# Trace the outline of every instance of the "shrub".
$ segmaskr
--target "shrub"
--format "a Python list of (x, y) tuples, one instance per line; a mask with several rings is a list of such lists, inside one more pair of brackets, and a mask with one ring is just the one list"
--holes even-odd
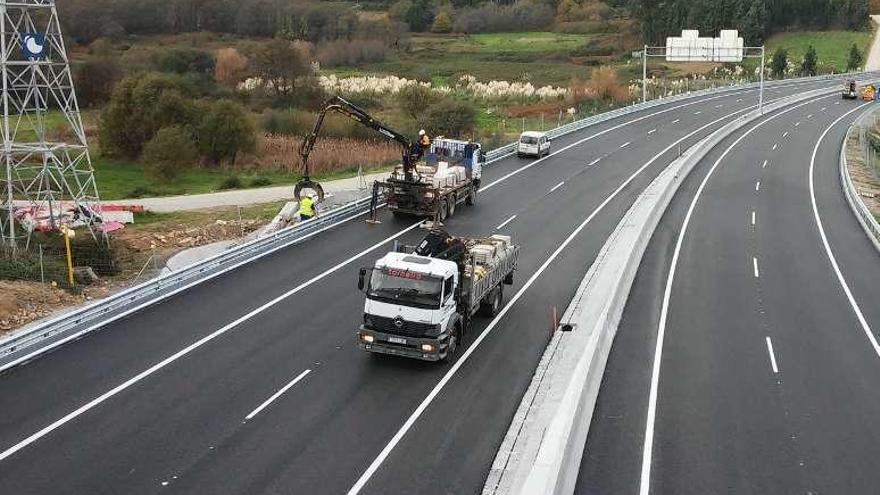
[(452, 22), (451, 17), (449, 13), (445, 11), (441, 11), (434, 19), (431, 29), (432, 33), (447, 33), (451, 32), (452, 28)]
[(140, 198), (147, 197), (156, 196), (157, 192), (148, 186), (137, 186), (128, 193), (125, 197), (134, 198)]
[(615, 70), (611, 67), (606, 66), (597, 68), (593, 70), (590, 82), (590, 87), (595, 95), (604, 100), (619, 101), (625, 101), (629, 96), (627, 88), (619, 83), (617, 77)]
[(259, 187), (264, 187), (272, 185), (273, 181), (269, 178), (264, 176), (255, 177), (250, 181), (249, 186), (254, 188)]
[(169, 183), (178, 177), (180, 172), (195, 162), (197, 158), (196, 148), (189, 131), (179, 126), (171, 126), (160, 129), (152, 139), (145, 145), (141, 159), (144, 164), (147, 175), (158, 182)]
[[(287, 110), (283, 111), (271, 110), (263, 113), (261, 121), (263, 130), (272, 135), (299, 136), (304, 136), (312, 131), (316, 118), (315, 114), (299, 110)], [(328, 114), (325, 119), (319, 137), (340, 138), (368, 139), (377, 137), (376, 132), (336, 114)]]
[(233, 166), (239, 153), (253, 150), (255, 143), (255, 130), (247, 114), (241, 106), (230, 100), (220, 100), (210, 104), (203, 115), (198, 125), (196, 134), (200, 152), (208, 161), (216, 166), (228, 159)]
[(226, 86), (235, 87), (247, 77), (248, 66), (249, 62), (247, 58), (234, 48), (221, 48), (216, 53), (216, 62), (214, 68), (214, 77), (216, 82)]
[(242, 180), (237, 175), (229, 176), (222, 180), (218, 186), (218, 189), (222, 190), (239, 189), (244, 187)]
[(99, 139), (102, 151), (105, 155), (133, 159), (139, 157), (144, 144), (151, 139), (160, 128), (176, 125), (193, 128), (198, 121), (201, 111), (193, 96), (196, 92), (191, 86), (182, 81), (180, 77), (165, 74), (147, 73), (126, 77), (116, 85), (110, 103), (102, 114), (99, 124)]
[(389, 50), (388, 46), (383, 42), (378, 40), (338, 40), (320, 44), (317, 49), (317, 57), (321, 64), (328, 67), (347, 65), (356, 65), (360, 64), (381, 62), (386, 60)]
[(210, 74), (214, 71), (215, 63), (213, 56), (208, 52), (199, 49), (188, 47), (174, 47), (160, 52), (157, 56), (156, 66), (162, 71), (180, 74), (192, 73), (203, 74)]
[(493, 3), (488, 3), (475, 7), (460, 10), (453, 24), (453, 30), (457, 32), (474, 33), (488, 32), (519, 31), (545, 28), (552, 23), (554, 15), (554, 9), (546, 4), (520, 1), (510, 5), (501, 5)]
[(426, 108), (419, 120), (420, 125), (434, 135), (442, 135), (452, 137), (462, 137), (473, 132), (476, 126), (477, 110), (471, 103), (448, 99), (444, 99)]
[(91, 107), (103, 104), (110, 100), (114, 86), (123, 76), (122, 68), (111, 58), (92, 59), (77, 65), (74, 77), (76, 90), (79, 104), (83, 107)]
[(400, 89), (397, 95), (398, 102), (402, 110), (414, 119), (418, 119), (418, 116), (427, 108), (438, 100), (437, 94), (429, 88), (419, 84), (409, 84)]

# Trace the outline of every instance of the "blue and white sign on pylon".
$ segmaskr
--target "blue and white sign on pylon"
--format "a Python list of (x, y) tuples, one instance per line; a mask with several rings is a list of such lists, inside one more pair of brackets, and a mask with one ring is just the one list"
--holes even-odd
[(45, 58), (47, 50), (45, 34), (38, 32), (24, 32), (20, 34), (20, 40), (22, 53), (25, 58), (33, 60)]

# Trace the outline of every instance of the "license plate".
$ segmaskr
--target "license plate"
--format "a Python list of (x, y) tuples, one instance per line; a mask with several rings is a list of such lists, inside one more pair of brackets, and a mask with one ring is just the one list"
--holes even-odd
[(408, 342), (405, 338), (393, 337), (389, 337), (388, 341), (392, 343), (394, 343), (404, 345)]

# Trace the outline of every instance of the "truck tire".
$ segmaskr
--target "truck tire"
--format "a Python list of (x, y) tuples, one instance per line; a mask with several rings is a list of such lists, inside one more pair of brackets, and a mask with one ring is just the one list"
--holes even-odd
[(469, 187), (467, 195), (465, 199), (465, 204), (469, 206), (473, 206), (476, 202), (477, 192), (477, 186), (473, 184)]
[(440, 222), (444, 222), (446, 220), (448, 211), (447, 201), (445, 198), (440, 200), (439, 207), (438, 217)]
[(502, 307), (503, 299), (503, 293), (502, 286), (498, 285), (490, 294), (488, 300), (483, 301), (481, 304), (480, 310), (483, 315), (489, 317), (494, 317), (499, 313)]
[(452, 334), (449, 339), (447, 346), (447, 352), (445, 356), (441, 360), (441, 362), (449, 362), (454, 356), (461, 341), (462, 333), (460, 329), (460, 325), (456, 324)]
[(453, 193), (448, 199), (448, 211), (447, 216), (451, 218), (454, 214), (456, 209), (457, 203), (457, 199), (455, 195), (455, 193)]

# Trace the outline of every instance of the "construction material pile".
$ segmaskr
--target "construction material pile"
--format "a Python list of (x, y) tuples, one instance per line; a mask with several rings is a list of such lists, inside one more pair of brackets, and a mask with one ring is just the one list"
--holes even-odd
[(469, 246), (469, 253), (474, 261), (473, 267), (469, 266), (466, 267), (465, 275), (469, 277), (473, 276), (475, 281), (479, 281), (503, 258), (506, 251), (512, 247), (512, 240), (510, 236), (495, 234), (490, 237), (476, 240), (475, 244)]

